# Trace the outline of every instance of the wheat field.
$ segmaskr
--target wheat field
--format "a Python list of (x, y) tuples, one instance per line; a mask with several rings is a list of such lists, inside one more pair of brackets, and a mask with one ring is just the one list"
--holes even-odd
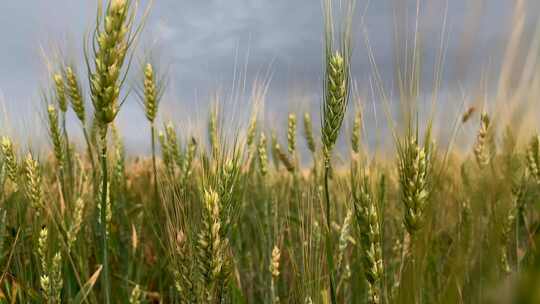
[[(53, 64), (48, 88), (43, 90), (41, 111), (48, 138), (44, 153), (27, 147), (24, 139), (0, 131), (0, 303), (395, 303), (540, 303), (540, 138), (535, 131), (539, 112), (540, 74), (534, 54), (539, 50), (536, 40), (519, 53), (519, 25), (513, 28), (494, 96), (479, 96), (489, 102), (462, 103), (461, 112), (451, 120), (447, 138), (440, 136), (442, 123), (419, 103), (421, 47), (415, 40), (396, 75), (399, 107), (393, 106), (375, 67), (372, 86), (385, 108), (391, 146), (387, 149), (374, 149), (366, 138), (378, 131), (370, 122), (370, 113), (351, 70), (353, 25), (357, 23), (353, 0), (340, 7), (324, 0), (324, 60), (320, 60), (324, 75), (317, 117), (308, 110), (281, 114), (287, 122), (282, 127), (265, 124), (263, 109), (256, 101), (245, 124), (229, 129), (222, 103), (211, 106), (204, 132), (188, 134), (173, 121), (162, 122), (160, 105), (169, 84), (166, 72), (150, 60), (137, 66), (132, 60), (148, 13), (133, 0), (100, 1), (95, 24), (83, 40), (85, 65), (76, 65), (65, 59)], [(150, 133), (138, 135), (151, 145), (151, 155), (139, 155), (128, 152), (116, 120), (125, 100), (138, 100)], [(517, 85), (510, 80), (516, 73), (512, 66), (524, 52), (526, 56)], [(525, 11), (523, 1), (516, 1), (516, 17)], [(126, 80), (128, 74), (137, 80), (134, 86)], [(76, 126), (65, 122), (75, 118)]]

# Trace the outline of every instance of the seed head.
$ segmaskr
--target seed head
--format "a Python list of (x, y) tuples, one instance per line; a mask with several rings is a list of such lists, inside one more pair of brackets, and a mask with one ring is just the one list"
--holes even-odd
[(48, 112), (49, 128), (49, 135), (51, 139), (53, 146), (54, 152), (58, 167), (62, 168), (64, 164), (64, 147), (60, 130), (58, 122), (58, 116), (56, 108), (52, 105), (48, 105), (47, 112)]
[(424, 219), (424, 211), (427, 204), (430, 193), (428, 182), (431, 174), (431, 149), (429, 141), (424, 147), (419, 146), (417, 137), (407, 136), (406, 141), (400, 146), (399, 153), (398, 167), (401, 190), (402, 200), (405, 208), (404, 223), (409, 233), (413, 235), (416, 231), (422, 227)]
[(152, 123), (155, 121), (158, 105), (158, 90), (154, 73), (154, 69), (150, 63), (147, 63), (144, 70), (144, 99), (145, 113), (148, 120)]
[(42, 267), (42, 271), (47, 269), (47, 249), (48, 233), (48, 229), (45, 227), (41, 229), (38, 240), (38, 255), (40, 258), (40, 262)]
[(192, 169), (193, 163), (197, 149), (197, 142), (194, 137), (192, 137), (188, 144), (184, 159), (183, 160), (182, 168), (183, 174), (183, 179), (182, 184), (185, 186), (189, 178), (192, 174)]
[(308, 148), (312, 153), (315, 153), (316, 146), (312, 128), (312, 122), (310, 114), (308, 112), (304, 113), (304, 133)]
[(338, 50), (333, 54), (329, 55), (327, 59), (326, 76), (325, 99), (323, 107), (322, 128), (322, 139), (325, 151), (325, 155), (328, 160), (338, 137), (340, 129), (342, 125), (346, 109), (348, 103), (349, 91), (348, 66), (346, 66), (344, 59)]
[(370, 303), (380, 303), (380, 290), (379, 283), (382, 277), (383, 273), (382, 246), (380, 240), (380, 233), (379, 216), (372, 193), (368, 176), (364, 175), (363, 179), (359, 187), (358, 195), (354, 197), (354, 206), (356, 218), (360, 233), (360, 241), (363, 255), (362, 260), (364, 267), (364, 272), (368, 285)]
[(182, 158), (179, 147), (178, 143), (178, 139), (177, 135), (176, 130), (173, 123), (169, 121), (166, 125), (165, 128), (166, 139), (167, 147), (169, 155), (170, 156), (172, 161), (179, 165), (182, 163)]
[(130, 45), (133, 40), (131, 28), (133, 23), (132, 17), (128, 10), (128, 1), (124, 0), (113, 0), (108, 7), (106, 11), (102, 28), (98, 28), (95, 36), (94, 69), (90, 74), (90, 87), (92, 95), (92, 100), (95, 110), (95, 116), (102, 126), (107, 125), (113, 121), (117, 114), (119, 109), (119, 100), (121, 81), (121, 75), (125, 59)]
[(481, 114), (480, 125), (477, 136), (475, 145), (474, 146), (474, 154), (479, 167), (483, 168), (489, 164), (490, 158), (487, 150), (489, 132), (490, 128), (490, 120), (488, 114), (484, 112)]
[(85, 110), (85, 106), (81, 86), (77, 75), (72, 67), (68, 66), (65, 70), (66, 83), (67, 91), (69, 98), (71, 102), (71, 105), (78, 119), (83, 123), (85, 123), (86, 115)]
[(218, 113), (217, 108), (211, 110), (209, 120), (208, 127), (210, 146), (212, 154), (214, 158), (218, 156), (219, 151), (218, 124)]
[(278, 277), (279, 277), (280, 272), (279, 269), (280, 263), (280, 259), (281, 253), (279, 247), (275, 246), (274, 247), (272, 251), (272, 257), (269, 269), (271, 274), (274, 279)]
[(358, 154), (360, 150), (361, 129), (362, 127), (362, 116), (361, 111), (357, 111), (357, 112), (354, 119), (353, 127), (351, 139), (352, 149), (354, 153)]
[(528, 172), (531, 178), (535, 181), (540, 184), (540, 136), (534, 136), (531, 140), (528, 147), (527, 152), (527, 166)]
[(18, 170), (18, 166), (17, 161), (12, 142), (7, 136), (3, 136), (0, 143), (2, 155), (7, 168), (7, 173), (8, 177), (13, 183), (17, 183)]
[(142, 293), (139, 285), (137, 284), (132, 290), (129, 300), (129, 304), (140, 304), (141, 302)]
[(290, 113), (288, 119), (288, 130), (287, 134), (288, 144), (288, 151), (290, 155), (294, 154), (296, 150), (296, 127), (297, 123), (296, 116), (294, 113)]
[(77, 238), (78, 233), (80, 230), (82, 223), (85, 203), (83, 199), (79, 197), (75, 203), (75, 209), (73, 214), (73, 218), (70, 229), (68, 230), (67, 237), (68, 250), (71, 250)]
[(55, 84), (56, 96), (59, 108), (64, 114), (67, 110), (67, 106), (66, 89), (63, 77), (60, 73), (56, 73), (53, 77)]
[(266, 138), (264, 133), (261, 133), (260, 136), (258, 146), (258, 152), (259, 168), (260, 172), (263, 177), (268, 173), (268, 162), (267, 147), (267, 143)]
[(250, 118), (249, 126), (248, 124), (248, 126), (246, 139), (246, 143), (248, 147), (251, 147), (254, 141), (257, 128), (257, 118), (255, 114)]
[(275, 153), (276, 157), (281, 161), (287, 170), (288, 171), (292, 173), (295, 169), (295, 167), (293, 163), (289, 158), (285, 152), (283, 152), (279, 144), (280, 143), (276, 143), (273, 148), (273, 153)]
[(26, 163), (25, 169), (26, 171), (26, 193), (28, 198), (31, 203), (33, 208), (39, 213), (39, 210), (42, 206), (42, 199), (43, 195), (41, 181), (41, 174), (38, 162), (33, 158), (31, 153), (28, 153), (25, 163)]

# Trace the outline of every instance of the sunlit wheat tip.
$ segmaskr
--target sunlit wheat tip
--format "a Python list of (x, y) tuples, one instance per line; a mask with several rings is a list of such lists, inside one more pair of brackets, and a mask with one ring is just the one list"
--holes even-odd
[(54, 83), (55, 83), (56, 97), (58, 104), (60, 110), (65, 113), (67, 110), (67, 104), (66, 89), (63, 77), (60, 73), (56, 73), (53, 77)]

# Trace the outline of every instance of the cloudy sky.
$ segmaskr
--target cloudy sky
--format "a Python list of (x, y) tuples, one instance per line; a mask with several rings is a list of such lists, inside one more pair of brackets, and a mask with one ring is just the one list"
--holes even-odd
[[(245, 67), (247, 82), (271, 72), (271, 76), (266, 107), (269, 112), (282, 113), (289, 110), (300, 110), (308, 104), (317, 105), (320, 92), (322, 48), (322, 6), (319, 0), (155, 0), (140, 45), (138, 59), (151, 52), (169, 72), (170, 84), (164, 114), (172, 119), (183, 120), (178, 115), (189, 113), (188, 117), (204, 117), (210, 94), (217, 90), (226, 91), (241, 79)], [(72, 60), (81, 60), (82, 37), (91, 27), (95, 13), (96, 1), (90, 0), (0, 0), (0, 35), (2, 39), (0, 47), (0, 89), (3, 95), (1, 101), (16, 121), (31, 122), (36, 118), (25, 115), (30, 111), (39, 111), (39, 89), (46, 85), (47, 71), (45, 58), (52, 58), (55, 50), (59, 49)], [(440, 48), (442, 23), (446, 16), (447, 34), (443, 37), (447, 52), (442, 90), (452, 90), (478, 78), (480, 71), (495, 69), (512, 27), (513, 0), (493, 0), (474, 1), (468, 0), (421, 0), (420, 23), (426, 65), (432, 64)], [(396, 48), (393, 37), (396, 28), (405, 32), (412, 27), (416, 8), (416, 1), (386, 0), (358, 0), (354, 31), (355, 48), (353, 72), (361, 90), (369, 87), (369, 77), (374, 74), (368, 60), (365, 38), (369, 38), (378, 68), (386, 82), (391, 83), (394, 69), (394, 52)], [(141, 124), (135, 124), (143, 117), (137, 103), (131, 100), (122, 110), (121, 123), (131, 141), (136, 144)], [(532, 34), (540, 8), (539, 1), (532, 0), (528, 5), (524, 31)], [(468, 48), (464, 47), (466, 40), (475, 44)], [(301, 106), (293, 99), (303, 100)], [(132, 76), (132, 84), (138, 79)]]

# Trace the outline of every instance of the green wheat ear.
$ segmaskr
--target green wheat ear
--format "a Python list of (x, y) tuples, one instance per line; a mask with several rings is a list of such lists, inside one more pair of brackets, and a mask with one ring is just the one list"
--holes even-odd
[(150, 123), (154, 123), (157, 116), (159, 105), (165, 91), (166, 83), (166, 79), (165, 75), (162, 75), (157, 72), (155, 67), (150, 63), (146, 63), (143, 68), (142, 75), (143, 73), (142, 88), (137, 91), (138, 96), (142, 103), (145, 113), (146, 118)]
[[(372, 192), (368, 176), (365, 173), (359, 185), (359, 190), (353, 198), (354, 202), (354, 208), (357, 222), (360, 234), (360, 241), (363, 255), (362, 260), (364, 272), (368, 285), (369, 304), (377, 304), (381, 302), (381, 294), (380, 283), (383, 276), (383, 264), (381, 238), (380, 237), (381, 234), (379, 213)], [(355, 187), (358, 185), (352, 185)]]
[(41, 170), (39, 164), (33, 157), (31, 153), (28, 154), (25, 161), (25, 179), (26, 193), (27, 197), (31, 203), (32, 207), (36, 210), (36, 214), (39, 214), (41, 209), (43, 206), (43, 195)]
[(267, 142), (266, 137), (264, 133), (261, 133), (260, 136), (257, 149), (258, 155), (259, 171), (261, 175), (263, 177), (267, 175), (268, 171), (268, 163), (267, 146)]
[(527, 167), (529, 175), (536, 183), (540, 183), (540, 138), (537, 134), (536, 136), (532, 137), (527, 150)]
[(9, 137), (3, 136), (0, 143), (0, 150), (2, 153), (3, 158), (7, 168), (7, 175), (10, 180), (15, 184), (17, 183), (18, 171), (18, 165), (16, 156), (14, 150), (13, 144)]
[(72, 108), (75, 113), (77, 117), (84, 125), (86, 121), (86, 116), (84, 100), (80, 82), (76, 73), (73, 67), (67, 66), (64, 72), (66, 80), (66, 84), (67, 94), (71, 103)]
[(353, 124), (353, 128), (351, 138), (351, 143), (352, 149), (355, 154), (359, 154), (360, 150), (361, 135), (362, 129), (362, 111), (358, 110), (355, 115), (354, 121)]
[(48, 115), (49, 125), (49, 133), (51, 140), (53, 144), (53, 148), (58, 167), (62, 168), (64, 164), (64, 153), (63, 149), (64, 145), (63, 144), (58, 121), (58, 114), (56, 108), (52, 105), (48, 105), (47, 111)]
[(325, 155), (328, 160), (336, 142), (343, 122), (348, 101), (349, 89), (348, 68), (344, 59), (339, 51), (334, 52), (336, 53), (330, 55), (327, 62), (327, 77), (325, 101), (323, 107), (323, 114), (322, 137)]
[(294, 113), (290, 113), (288, 117), (288, 127), (287, 131), (288, 149), (289, 154), (294, 157), (294, 156), (296, 149), (296, 139), (297, 121), (296, 116)]
[(305, 112), (303, 117), (304, 131), (304, 137), (305, 137), (308, 148), (311, 153), (315, 153), (316, 149), (316, 145), (313, 133), (312, 124), (312, 120), (310, 114), (307, 112)]
[(57, 100), (60, 111), (64, 113), (67, 111), (67, 99), (66, 88), (64, 80), (62, 74), (58, 73), (57, 73), (53, 75), (53, 78), (55, 85), (56, 100)]
[(154, 122), (155, 118), (156, 118), (158, 97), (157, 87), (155, 81), (154, 70), (151, 64), (149, 63), (145, 65), (144, 74), (144, 101), (146, 117), (150, 122)]
[(412, 236), (423, 226), (425, 217), (425, 209), (427, 205), (430, 194), (430, 182), (432, 167), (432, 155), (433, 151), (429, 129), (426, 135), (424, 146), (420, 145), (418, 137), (418, 130), (414, 135), (410, 129), (408, 134), (404, 139), (398, 143), (398, 164), (399, 178), (401, 193), (401, 199), (405, 207), (404, 222), (406, 229)]
[(94, 70), (90, 72), (90, 88), (95, 111), (94, 115), (102, 125), (108, 125), (113, 121), (119, 111), (120, 101), (120, 90), (123, 80), (123, 68), (129, 49), (132, 45), (138, 31), (133, 31), (134, 14), (130, 10), (131, 6), (131, 2), (127, 0), (113, 0), (107, 7), (104, 18), (102, 28), (96, 28), (96, 32), (93, 50), (94, 50)]

